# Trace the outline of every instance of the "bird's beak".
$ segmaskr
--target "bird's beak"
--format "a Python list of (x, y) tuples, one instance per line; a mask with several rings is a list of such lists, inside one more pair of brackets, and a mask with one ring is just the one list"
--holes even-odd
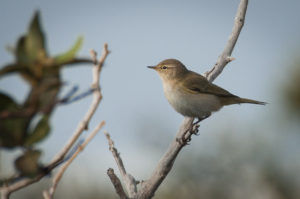
[(156, 66), (147, 66), (148, 68), (153, 69), (155, 70), (156, 68)]

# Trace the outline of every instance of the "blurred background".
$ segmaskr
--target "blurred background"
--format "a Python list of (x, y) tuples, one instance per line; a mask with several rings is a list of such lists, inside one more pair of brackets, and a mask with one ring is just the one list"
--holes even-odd
[[(145, 67), (169, 58), (180, 59), (189, 69), (203, 73), (212, 67), (225, 46), (232, 27), (239, 1), (151, 1), (67, 1), (40, 1), (36, 0), (18, 1), (2, 0), (0, 8), (0, 61), (1, 66), (14, 60), (4, 47), (8, 45), (15, 45), (16, 39), (27, 30), (28, 24), (36, 10), (40, 10), (43, 28), (47, 36), (47, 47), (51, 54), (57, 54), (69, 48), (74, 42), (78, 35), (83, 35), (85, 39), (80, 55), (88, 58), (90, 49), (101, 52), (103, 44), (107, 42), (111, 51), (101, 75), (101, 85), (104, 98), (90, 124), (90, 130), (103, 119), (107, 122), (105, 128), (111, 135), (128, 171), (139, 180), (147, 179), (179, 128), (184, 118), (173, 110), (164, 97), (161, 83), (157, 74)], [(285, 1), (276, 0), (272, 1), (249, 1), (245, 24), (232, 55), (236, 60), (229, 64), (214, 83), (239, 96), (268, 102), (268, 106), (242, 105), (228, 106), (201, 123), (200, 136), (194, 136), (191, 143), (179, 155), (171, 172), (156, 193), (155, 198), (224, 198), (287, 199), (300, 198), (300, 61), (299, 13), (300, 2), (296, 0)], [(117, 198), (114, 189), (105, 171), (111, 167), (117, 169), (104, 135), (101, 131), (67, 170), (56, 192), (56, 198)], [(37, 147), (43, 150), (42, 162), (48, 163), (64, 144), (73, 132), (89, 106), (92, 98), (90, 96), (70, 105), (60, 106), (56, 109), (51, 120), (52, 131), (50, 136)], [(76, 67), (63, 69), (62, 78), (68, 84), (62, 88), (61, 97), (74, 86), (78, 85), (82, 92), (91, 85), (91, 68), (89, 64)], [(15, 74), (0, 79), (0, 89), (9, 93), (20, 102), (25, 99), (29, 87)], [(0, 150), (0, 178), (6, 177), (14, 173), (13, 161), (20, 151)], [(40, 182), (12, 194), (12, 198), (41, 198), (43, 189), (49, 187), (49, 179), (45, 178)]]

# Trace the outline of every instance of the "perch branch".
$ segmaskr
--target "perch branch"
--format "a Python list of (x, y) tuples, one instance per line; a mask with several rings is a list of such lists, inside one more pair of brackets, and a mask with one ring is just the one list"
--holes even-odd
[[(178, 139), (185, 139), (186, 137), (190, 138), (194, 131), (188, 131), (192, 128), (194, 118), (186, 117), (183, 122), (175, 138), (170, 145), (166, 153), (162, 157), (150, 178), (142, 183), (142, 186), (138, 193), (138, 199), (145, 199), (152, 198), (155, 192), (161, 183), (165, 178), (171, 169), (176, 158), (181, 149), (186, 145), (186, 142), (179, 142)], [(226, 45), (222, 53), (218, 58), (217, 62), (211, 70), (205, 73), (205, 77), (211, 82), (221, 73), (224, 68), (229, 62), (233, 60), (231, 54), (238, 38), (244, 23), (247, 8), (248, 0), (241, 0), (238, 8), (232, 32)]]
[(91, 52), (95, 65), (92, 70), (93, 70), (93, 76), (92, 89), (94, 89), (93, 100), (91, 105), (83, 120), (80, 123), (75, 131), (72, 136), (60, 152), (49, 164), (44, 167), (45, 172), (43, 172), (32, 178), (26, 178), (9, 185), (1, 187), (0, 190), (1, 194), (1, 198), (7, 199), (11, 193), (29, 185), (38, 181), (49, 173), (60, 164), (64, 159), (66, 155), (70, 150), (81, 134), (85, 130), (87, 130), (88, 124), (90, 120), (97, 108), (102, 98), (101, 91), (99, 83), (100, 73), (103, 66), (106, 58), (109, 53), (107, 43), (104, 46), (103, 52), (98, 62), (96, 59), (96, 53), (93, 51)]

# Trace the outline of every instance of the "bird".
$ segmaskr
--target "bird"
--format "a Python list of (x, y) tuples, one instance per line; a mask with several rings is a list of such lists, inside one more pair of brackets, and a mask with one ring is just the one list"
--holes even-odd
[(247, 103), (252, 104), (264, 105), (267, 103), (259, 101), (240, 97), (231, 93), (228, 91), (210, 82), (203, 76), (195, 72), (188, 70), (186, 66), (178, 60), (174, 59), (166, 59), (154, 66), (148, 66), (148, 68), (154, 69), (159, 75), (163, 85), (164, 94), (171, 106), (179, 113), (184, 116), (198, 118), (197, 123), (207, 118), (214, 112), (219, 111), (223, 107), (228, 105), (237, 104)]

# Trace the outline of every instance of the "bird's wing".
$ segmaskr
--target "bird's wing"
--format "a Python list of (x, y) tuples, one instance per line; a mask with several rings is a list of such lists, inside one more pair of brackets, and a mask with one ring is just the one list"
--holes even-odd
[(237, 97), (224, 89), (216, 85), (211, 83), (204, 77), (196, 73), (192, 72), (189, 73), (192, 75), (188, 75), (189, 77), (184, 79), (183, 87), (186, 88), (189, 93), (198, 94), (202, 93), (214, 95), (222, 97)]

